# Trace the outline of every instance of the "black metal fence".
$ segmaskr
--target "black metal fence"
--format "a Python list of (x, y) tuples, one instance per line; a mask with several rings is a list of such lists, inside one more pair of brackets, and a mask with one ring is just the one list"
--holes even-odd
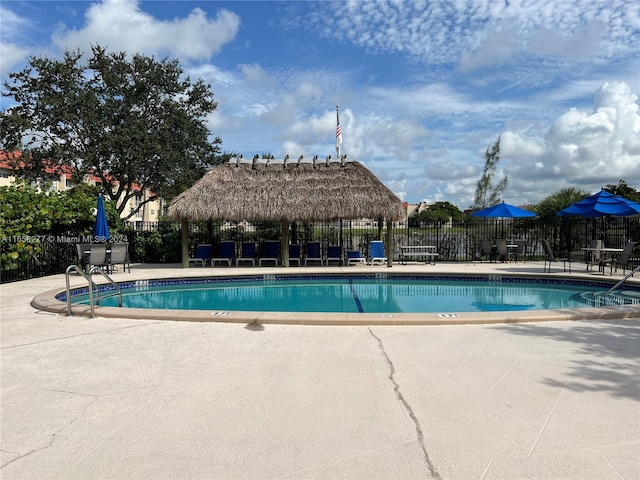
[(77, 257), (75, 244), (71, 243), (50, 241), (45, 237), (42, 241), (38, 241), (38, 252), (31, 258), (17, 262), (16, 268), (5, 268), (5, 264), (0, 271), (0, 283), (5, 283), (52, 275), (64, 272), (68, 266), (77, 262)]
[[(509, 219), (486, 219), (470, 217), (462, 221), (436, 226), (409, 227), (407, 222), (394, 222), (392, 233), (393, 247), (392, 258), (399, 260), (400, 245), (435, 245), (439, 254), (438, 261), (472, 261), (480, 259), (482, 241), (503, 238), (524, 243), (525, 247), (519, 258), (526, 260), (543, 259), (542, 239), (548, 239), (555, 251), (571, 254), (574, 261), (583, 261), (585, 256), (581, 248), (589, 245), (590, 239), (602, 239), (607, 247), (623, 248), (627, 241), (640, 242), (640, 218), (567, 219), (562, 217), (550, 223), (537, 218)], [(375, 221), (354, 221), (344, 220), (325, 223), (294, 222), (290, 227), (289, 238), (291, 243), (300, 243), (303, 254), (309, 241), (320, 241), (324, 252), (332, 245), (340, 245), (345, 250), (359, 250), (364, 257), (369, 255), (369, 241), (386, 238), (386, 225)], [(119, 236), (118, 241), (128, 241), (131, 259), (135, 263), (181, 263), (181, 228), (179, 222), (162, 221), (139, 223)], [(216, 248), (222, 240), (234, 240), (238, 253), (243, 241), (256, 241), (259, 255), (265, 240), (281, 240), (281, 224), (277, 222), (237, 223), (223, 222), (200, 222), (189, 224), (189, 253), (194, 254), (197, 244), (206, 243), (213, 245), (213, 255), (217, 255)], [(63, 238), (62, 241), (43, 241), (39, 243), (39, 253), (31, 259), (18, 263), (16, 268), (8, 269), (3, 264), (1, 282), (9, 282), (64, 272), (69, 265), (78, 261), (74, 243)], [(639, 261), (640, 247), (635, 249), (632, 259)]]

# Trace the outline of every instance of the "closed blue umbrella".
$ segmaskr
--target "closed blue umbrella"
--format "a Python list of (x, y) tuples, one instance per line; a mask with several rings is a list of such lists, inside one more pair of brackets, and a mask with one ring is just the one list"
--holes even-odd
[(536, 213), (502, 202), (502, 203), (473, 212), (470, 214), (474, 216), (489, 218), (512, 218), (535, 217)]
[(105, 211), (103, 197), (101, 193), (98, 198), (98, 203), (94, 227), (94, 240), (100, 242), (106, 242), (109, 238), (109, 232), (107, 220)]
[(557, 212), (557, 216), (576, 216), (584, 218), (597, 218), (607, 216), (628, 216), (640, 214), (640, 204), (632, 201), (620, 196), (612, 194), (602, 189), (600, 192), (575, 203), (568, 207)]

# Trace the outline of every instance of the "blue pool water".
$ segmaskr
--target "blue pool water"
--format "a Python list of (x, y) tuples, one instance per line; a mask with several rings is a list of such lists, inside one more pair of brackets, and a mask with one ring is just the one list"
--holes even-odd
[[(384, 276), (380, 279), (373, 276), (327, 276), (299, 277), (266, 275), (257, 277), (228, 279), (214, 278), (147, 281), (122, 284), (123, 307), (129, 308), (228, 311), (352, 312), (374, 313), (467, 312), (533, 310), (577, 308), (589, 306), (580, 298), (580, 293), (607, 288), (607, 284), (597, 285), (593, 283), (524, 278), (505, 278), (500, 276), (472, 277)], [(112, 292), (102, 291), (99, 302), (100, 306), (118, 306), (117, 296), (107, 296)], [(87, 302), (86, 291), (76, 291), (72, 303)]]

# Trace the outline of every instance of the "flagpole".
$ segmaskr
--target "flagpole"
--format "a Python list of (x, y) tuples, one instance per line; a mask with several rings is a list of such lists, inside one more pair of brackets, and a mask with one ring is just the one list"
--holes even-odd
[(340, 123), (339, 118), (339, 105), (336, 105), (337, 124), (336, 131), (336, 144), (337, 158), (343, 163), (340, 152), (340, 146), (342, 142), (342, 136)]

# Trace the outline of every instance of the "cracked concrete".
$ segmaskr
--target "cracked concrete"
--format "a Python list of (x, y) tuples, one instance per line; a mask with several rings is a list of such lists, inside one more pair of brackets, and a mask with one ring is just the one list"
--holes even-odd
[[(42, 314), (28, 304), (36, 293), (65, 285), (62, 275), (1, 286), (1, 406), (0, 477), (7, 479), (308, 479), (481, 479), (512, 478), (640, 480), (640, 381), (640, 318), (510, 324), (414, 326), (317, 326), (250, 323), (243, 324), (72, 317)], [(118, 274), (118, 279), (157, 278), (167, 270), (134, 267), (133, 274)], [(519, 265), (455, 265), (437, 265), (440, 270), (515, 268)], [(422, 271), (435, 271), (434, 266), (421, 266)], [(176, 269), (168, 275), (187, 274)]]
[(424, 455), (429, 474), (429, 478), (440, 480), (440, 476), (435, 469), (430, 459), (425, 442), (423, 432), (419, 420), (414, 413), (412, 408), (402, 394), (400, 386), (396, 381), (394, 377), (395, 372), (395, 368), (392, 361), (385, 350), (383, 342), (378, 336), (374, 334), (371, 328), (368, 328), (370, 334), (375, 338), (389, 368), (389, 378), (393, 386), (393, 389), (398, 399), (403, 406), (407, 414), (415, 426), (417, 440)]

